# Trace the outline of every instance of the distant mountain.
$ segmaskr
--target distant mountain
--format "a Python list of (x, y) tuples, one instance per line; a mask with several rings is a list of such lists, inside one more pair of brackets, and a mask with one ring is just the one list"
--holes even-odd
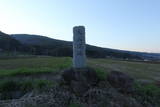
[[(19, 34), (15, 34), (9, 35), (2, 32), (0, 32), (0, 51), (8, 51), (12, 52), (16, 50), (16, 51), (23, 52), (36, 55), (42, 55), (59, 56), (72, 56), (72, 43), (73, 42), (54, 39), (48, 37), (37, 35)], [(107, 58), (105, 57), (124, 59), (129, 59), (148, 60), (155, 60), (159, 59), (160, 61), (160, 54), (152, 53), (133, 52), (131, 51), (118, 50), (114, 49), (97, 47), (98, 46), (87, 45), (86, 48), (86, 53), (88, 57), (101, 58)]]
[(15, 39), (19, 41), (23, 44), (31, 45), (46, 46), (53, 46), (53, 45), (57, 46), (62, 45), (67, 45), (65, 44), (70, 45), (71, 45), (71, 42), (64, 41), (60, 40), (62, 41), (54, 39), (47, 37), (39, 35), (35, 35), (23, 34), (12, 34), (11, 36), (15, 38)]
[(3, 50), (8, 51), (19, 50), (21, 47), (22, 46), (20, 42), (17, 40), (11, 37), (11, 36), (0, 31), (0, 50), (2, 51)]
[[(139, 56), (145, 60), (152, 60), (157, 61), (155, 60), (160, 60), (160, 53), (154, 53), (140, 52), (132, 52), (132, 54)], [(130, 51), (130, 53), (131, 53), (131, 52)]]
[[(56, 56), (72, 56), (72, 42), (59, 40), (54, 39), (43, 36), (37, 35), (19, 34), (14, 34), (10, 36), (14, 37), (17, 40), (21, 42), (23, 44), (31, 46), (34, 54), (44, 54)], [(87, 45), (86, 51), (87, 55), (87, 56), (91, 57), (100, 58), (108, 57), (121, 58), (126, 59), (124, 58), (135, 59), (140, 59), (142, 58), (136, 55), (133, 55), (129, 53), (125, 53), (125, 52), (112, 49), (106, 48), (96, 47), (98, 46)]]
[(70, 42), (58, 40), (43, 36), (37, 35), (20, 34), (14, 34), (10, 36), (21, 42), (21, 44), (26, 45), (30, 47), (31, 47), (31, 51), (28, 53), (31, 53), (35, 55), (44, 55), (59, 56), (72, 56), (72, 43)]

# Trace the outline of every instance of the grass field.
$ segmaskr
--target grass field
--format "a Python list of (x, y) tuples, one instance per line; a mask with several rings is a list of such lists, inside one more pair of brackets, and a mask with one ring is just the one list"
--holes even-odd
[(49, 57), (33, 57), (35, 58), (31, 57), (33, 58), (21, 58), (1, 59), (0, 62), (0, 76), (8, 76), (22, 74), (32, 74), (39, 73), (52, 72), (56, 72), (63, 69), (67, 68), (71, 66), (71, 58), (66, 58), (68, 57), (63, 58)]
[[(61, 71), (68, 68), (72, 67), (72, 58), (68, 57), (59, 57), (37, 56), (33, 56), (31, 57), (20, 57), (4, 58), (0, 59), (0, 101), (7, 101), (11, 99), (15, 99), (20, 98), (30, 93), (34, 92), (34, 94), (38, 95), (38, 97), (41, 92), (44, 92), (46, 96), (49, 89), (57, 89), (53, 87), (57, 87), (62, 85), (60, 82), (61, 78)], [(126, 94), (124, 97), (129, 98), (131, 97), (135, 99), (139, 102), (144, 105), (144, 107), (148, 104), (156, 105), (160, 105), (160, 89), (159, 85), (158, 85), (154, 83), (159, 83), (160, 79), (160, 64), (156, 63), (133, 62), (129, 61), (124, 61), (109, 59), (95, 59), (89, 58), (87, 61), (87, 65), (95, 69), (98, 75), (102, 81), (100, 82), (104, 83), (104, 78), (106, 78), (108, 73), (113, 70), (124, 72), (135, 78), (136, 82), (133, 84), (135, 91), (127, 96)], [(107, 81), (107, 85), (106, 88), (102, 88), (97, 85), (98, 90), (100, 90), (107, 91), (107, 97), (103, 97), (105, 98), (104, 103), (108, 99), (108, 95), (113, 95), (118, 97), (114, 97), (117, 98), (123, 94), (116, 91), (116, 88), (110, 87), (111, 85), (110, 86)], [(139, 82), (137, 81), (143, 81), (143, 85)], [(113, 91), (108, 91), (111, 88)], [(76, 105), (73, 105), (73, 107), (76, 107)], [(116, 92), (118, 93), (115, 95), (115, 91)], [(17, 97), (17, 92), (19, 93)], [(34, 98), (38, 98), (37, 96)], [(50, 99), (50, 97), (46, 100)], [(38, 106), (34, 106), (32, 107), (36, 107)], [(156, 106), (154, 107), (158, 107), (160, 106)]]
[[(0, 77), (9, 76), (13, 76), (21, 74), (32, 74), (50, 72), (58, 72), (64, 69), (68, 68), (72, 66), (72, 59), (69, 57), (33, 57), (29, 58), (18, 58), (4, 59), (0, 59)], [(156, 64), (139, 62), (134, 62), (122, 61), (110, 59), (88, 59), (87, 63), (89, 64), (87, 65), (93, 67), (99, 71), (106, 73), (110, 71), (115, 70), (128, 73), (130, 75), (137, 79), (142, 80), (159, 81), (160, 79), (160, 64)]]
[(91, 59), (88, 61), (89, 65), (93, 65), (92, 66), (100, 69), (107, 72), (114, 70), (123, 72), (127, 73), (131, 76), (132, 76), (136, 79), (141, 80), (158, 81), (160, 81), (160, 63), (152, 63), (138, 62), (124, 61), (108, 59)]

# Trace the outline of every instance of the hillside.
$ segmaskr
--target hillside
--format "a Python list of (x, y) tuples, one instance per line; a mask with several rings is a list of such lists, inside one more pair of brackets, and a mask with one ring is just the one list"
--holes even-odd
[[(43, 36), (39, 35), (18, 34), (15, 34), (9, 35), (2, 32), (0, 32), (0, 51), (8, 51), (10, 52), (17, 51), (29, 54), (36, 55), (41, 55), (60, 56), (72, 56), (72, 42), (68, 41), (59, 40)], [(86, 52), (86, 53), (88, 57), (101, 58), (106, 58), (106, 57), (123, 59), (142, 60), (146, 59), (147, 60), (159, 60), (160, 58), (160, 54), (152, 53), (133, 52), (131, 51), (118, 50), (114, 49), (97, 47), (98, 46), (87, 45)]]
[(11, 37), (7, 34), (4, 33), (0, 31), (0, 50), (3, 51), (3, 50), (6, 51), (10, 51), (19, 50), (21, 47), (21, 43), (17, 40)]
[(23, 44), (32, 45), (47, 46), (53, 46), (56, 45), (54, 46), (61, 45), (70, 45), (71, 47), (71, 42), (63, 41), (58, 40), (43, 36), (39, 35), (35, 35), (23, 34), (12, 34), (11, 36), (15, 38), (15, 39), (19, 41)]
[[(59, 40), (54, 39), (43, 36), (37, 35), (19, 34), (10, 35), (13, 37), (17, 40), (21, 42), (23, 44), (31, 46), (34, 49), (31, 49), (35, 52), (32, 54), (40, 55), (38, 54), (43, 55), (60, 56), (72, 56), (72, 42)], [(126, 59), (124, 58), (133, 59), (142, 59), (137, 55), (132, 55), (132, 54), (121, 51), (116, 50), (107, 48), (103, 48), (95, 46), (89, 45), (87, 45), (86, 52), (88, 57), (103, 58), (108, 57), (121, 58)]]

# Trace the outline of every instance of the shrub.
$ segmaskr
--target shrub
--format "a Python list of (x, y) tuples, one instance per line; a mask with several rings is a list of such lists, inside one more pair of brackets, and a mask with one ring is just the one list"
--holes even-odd
[(11, 91), (19, 90), (20, 84), (14, 81), (8, 80), (3, 80), (5, 81), (1, 81), (0, 84), (0, 92), (4, 92)]
[(100, 69), (96, 68), (95, 70), (97, 74), (97, 76), (100, 78), (98, 79), (105, 80), (106, 78), (108, 73), (103, 71)]
[(72, 103), (68, 106), (71, 107), (81, 107), (80, 104)]
[(19, 98), (21, 97), (26, 93), (34, 89), (42, 91), (40, 90), (45, 88), (48, 87), (49, 87), (53, 85), (53, 83), (47, 80), (32, 80), (32, 81), (30, 80), (20, 81), (4, 80), (0, 82), (0, 101), (1, 99), (5, 100), (8, 99)]
[(23, 81), (22, 83), (21, 81), (21, 86), (20, 86), (22, 91), (25, 92), (31, 91), (34, 87), (32, 81)]
[(145, 105), (145, 104), (149, 102), (149, 103), (154, 104), (160, 105), (160, 99), (159, 101), (160, 97), (160, 87), (157, 86), (153, 84), (148, 84), (144, 85), (136, 83), (135, 86), (136, 91), (135, 96), (136, 99), (141, 101), (141, 103)]
[(35, 80), (34, 83), (35, 86), (33, 86), (37, 89), (43, 89), (45, 87), (49, 87), (53, 85), (54, 85), (54, 83), (50, 81), (46, 80)]

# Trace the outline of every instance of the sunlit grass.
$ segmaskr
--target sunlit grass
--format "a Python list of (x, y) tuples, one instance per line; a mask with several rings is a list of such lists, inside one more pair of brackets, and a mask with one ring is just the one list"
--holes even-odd
[(61, 58), (57, 57), (37, 57), (33, 58), (19, 58), (21, 59), (17, 58), (19, 59), (16, 58), (14, 59), (0, 60), (0, 69), (12, 69), (27, 68), (45, 68), (43, 67), (48, 68), (65, 68), (71, 65), (71, 58), (65, 57)]
[[(72, 58), (68, 57), (32, 57), (30, 58), (20, 58), (4, 59), (0, 59), (0, 76), (12, 76), (20, 74), (28, 75), (32, 74), (43, 73), (54, 72), (58, 72), (64, 69), (68, 68), (72, 66)], [(88, 62), (88, 66), (95, 68), (97, 72), (101, 72), (99, 74), (103, 79), (105, 76), (106, 72), (108, 72), (114, 70), (115, 70), (127, 73), (137, 79), (154, 80), (160, 80), (160, 64), (154, 64), (139, 62), (134, 62), (122, 61), (110, 59), (88, 59), (87, 64)]]
[(8, 76), (21, 75), (19, 74), (26, 75), (41, 73), (56, 72), (57, 72), (66, 68), (70, 67), (71, 65), (71, 58), (63, 57), (65, 58), (48, 57), (38, 57), (40, 58), (35, 58), (19, 59), (14, 59), (0, 60), (0, 76)]

